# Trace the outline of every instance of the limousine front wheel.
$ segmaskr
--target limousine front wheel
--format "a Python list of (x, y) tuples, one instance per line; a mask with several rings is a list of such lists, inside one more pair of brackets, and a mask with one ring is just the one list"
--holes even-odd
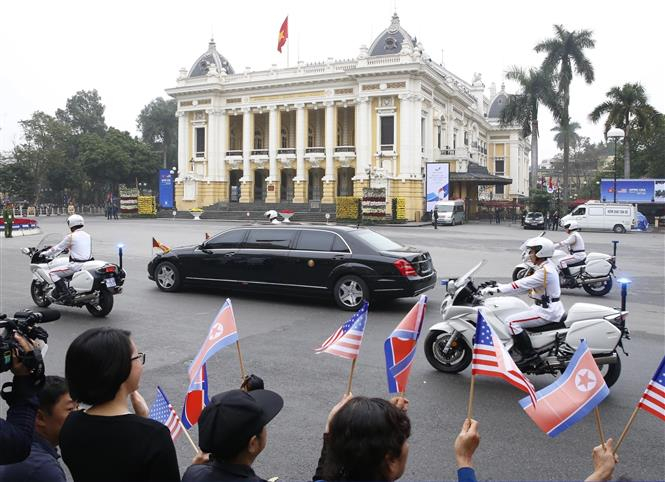
[(369, 291), (366, 283), (359, 277), (352, 275), (344, 275), (336, 282), (333, 295), (335, 301), (340, 308), (349, 311), (355, 311), (359, 309), (364, 299), (365, 300), (369, 300)]
[(159, 264), (155, 270), (154, 278), (159, 289), (168, 292), (176, 291), (180, 288), (181, 280), (180, 274), (178, 269), (172, 262), (164, 261)]

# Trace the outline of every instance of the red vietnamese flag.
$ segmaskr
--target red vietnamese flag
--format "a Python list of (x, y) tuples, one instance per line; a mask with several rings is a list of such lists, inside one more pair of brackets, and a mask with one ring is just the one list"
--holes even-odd
[(277, 49), (280, 53), (282, 52), (282, 48), (285, 44), (287, 39), (288, 39), (288, 15), (283, 22), (280, 28), (278, 36), (278, 40)]

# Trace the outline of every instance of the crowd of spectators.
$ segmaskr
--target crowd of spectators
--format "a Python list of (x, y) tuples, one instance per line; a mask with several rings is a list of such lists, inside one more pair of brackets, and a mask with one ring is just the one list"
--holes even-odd
[[(274, 391), (264, 389), (262, 380), (254, 376), (246, 380), (240, 388), (215, 395), (203, 411), (198, 424), (200, 450), (181, 478), (175, 449), (168, 427), (148, 417), (149, 408), (138, 390), (146, 355), (139, 351), (129, 332), (112, 328), (92, 328), (79, 335), (68, 348), (65, 361), (65, 378), (47, 377), (38, 389), (26, 387), (25, 370), (18, 360), (14, 365), (14, 394), (6, 397), (10, 406), (7, 421), (0, 421), (0, 478), (3, 482), (24, 481), (65, 481), (65, 474), (58, 462), (58, 444), (65, 462), (75, 481), (137, 481), (148, 480), (193, 482), (202, 481), (264, 481), (251, 467), (268, 445), (267, 426), (280, 412), (284, 404), (282, 397)], [(387, 400), (347, 394), (333, 407), (328, 416), (323, 433), (321, 454), (317, 465), (312, 461), (313, 481), (395, 481), (403, 475), (408, 461), (411, 424), (408, 414), (409, 401), (402, 396)], [(480, 443), (479, 423), (472, 419), (465, 419), (450, 452), (457, 462), (459, 481), (476, 481), (473, 456)], [(610, 438), (605, 444), (594, 448), (592, 455), (594, 471), (586, 480), (609, 480), (618, 461), (613, 452), (613, 442)], [(26, 340), (19, 340), (25, 351), (31, 350)], [(440, 479), (450, 479), (452, 475), (442, 473)], [(79, 410), (79, 403), (87, 408)]]

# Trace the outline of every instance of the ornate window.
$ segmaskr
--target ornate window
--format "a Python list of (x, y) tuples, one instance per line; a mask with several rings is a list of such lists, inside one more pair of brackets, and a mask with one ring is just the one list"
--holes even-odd
[(202, 127), (195, 128), (196, 152), (196, 157), (201, 158), (205, 157), (205, 129), (206, 128)]
[(287, 128), (282, 128), (281, 131), (281, 148), (288, 148), (288, 132)]
[(237, 145), (237, 139), (236, 130), (237, 129), (234, 128), (230, 129), (230, 137), (229, 141), (230, 149), (228, 150), (237, 150), (238, 146)]
[(308, 127), (308, 138), (307, 136), (308, 142), (307, 147), (314, 147), (314, 132), (312, 126)]
[(337, 140), (336, 145), (338, 146), (342, 146), (343, 144), (343, 132), (341, 124), (338, 124), (337, 127)]
[(263, 149), (263, 135), (261, 130), (260, 129), (256, 129), (254, 135), (254, 149)]

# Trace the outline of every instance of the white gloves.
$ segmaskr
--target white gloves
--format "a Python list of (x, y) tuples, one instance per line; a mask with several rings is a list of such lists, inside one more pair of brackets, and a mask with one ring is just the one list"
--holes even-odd
[(498, 287), (485, 287), (480, 290), (480, 295), (485, 297), (487, 296), (491, 296), (497, 293), (499, 293), (499, 291)]

